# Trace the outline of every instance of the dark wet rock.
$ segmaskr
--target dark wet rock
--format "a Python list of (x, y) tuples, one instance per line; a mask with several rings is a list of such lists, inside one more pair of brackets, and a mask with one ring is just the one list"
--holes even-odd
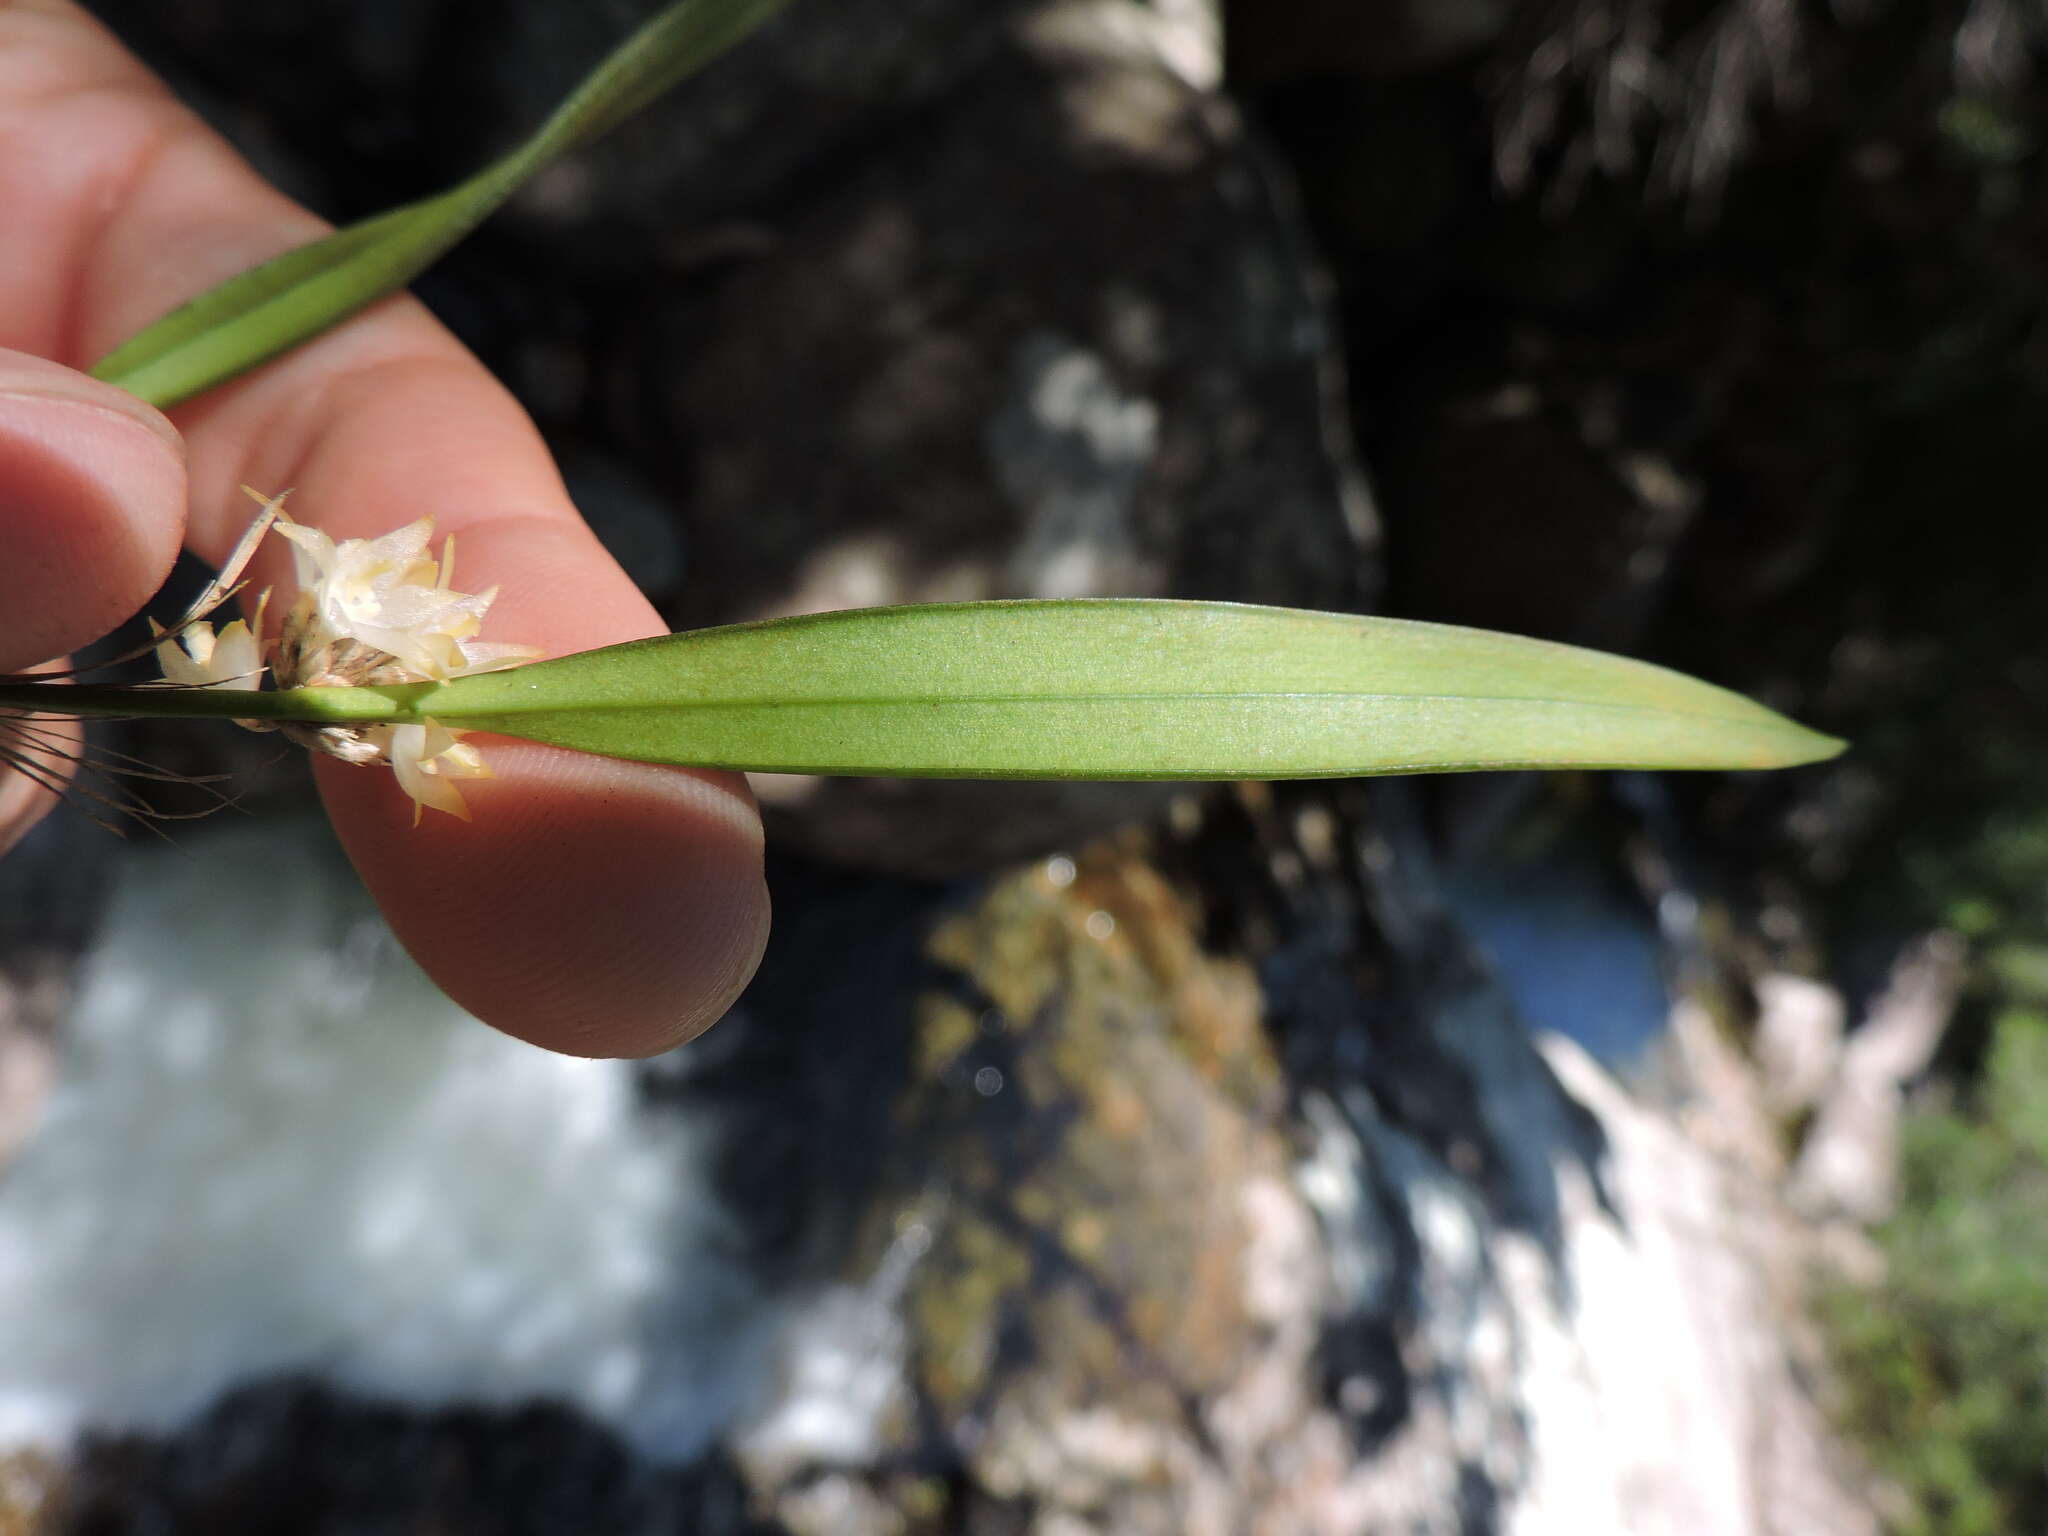
[(150, 1536), (166, 1530), (197, 1536), (356, 1536), (360, 1533), (433, 1531), (448, 1536), (553, 1536), (572, 1530), (598, 1536), (772, 1536), (777, 1527), (748, 1517), (745, 1498), (729, 1467), (715, 1459), (685, 1472), (647, 1466), (602, 1428), (564, 1409), (543, 1405), (504, 1411), (425, 1411), (358, 1399), (300, 1379), (244, 1387), (172, 1437), (92, 1437), (80, 1446), (43, 1528), (53, 1536)]
[(731, 1013), (713, 1031), (640, 1069), (646, 1099), (718, 1126), (710, 1171), (721, 1202), (744, 1215), (737, 1237), (751, 1266), (779, 1285), (838, 1268), (891, 1145), (893, 1104), (910, 1071), (913, 1001), (939, 978), (923, 950), (929, 929), (971, 894), (962, 888), (858, 873), (788, 857), (778, 849), (770, 852), (766, 875), (777, 918), (759, 972)]

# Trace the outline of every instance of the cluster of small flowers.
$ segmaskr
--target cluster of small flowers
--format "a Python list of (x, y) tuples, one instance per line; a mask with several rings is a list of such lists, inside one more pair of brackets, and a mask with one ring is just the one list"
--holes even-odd
[[(317, 529), (291, 522), (282, 511), (283, 499), (248, 491), (264, 508), (213, 590), (216, 604), (271, 526), (292, 544), (299, 593), (284, 619), (268, 665), (280, 688), (381, 685), (438, 681), (518, 664), (542, 654), (533, 648), (476, 639), (497, 589), (471, 595), (452, 589), (453, 538), (446, 541), (438, 561), (428, 550), (433, 531), (430, 517), (372, 540), (334, 540)], [(468, 810), (453, 780), (491, 776), (482, 756), (459, 732), (426, 719), (418, 723), (273, 727), (305, 745), (355, 764), (388, 764), (418, 811), (427, 806), (468, 820)], [(254, 621), (235, 620), (217, 630), (204, 618), (206, 603), (159, 641), (156, 650), (167, 683), (184, 686), (255, 690), (264, 674), (262, 627), (269, 591), (259, 599)], [(252, 729), (273, 729), (268, 722), (246, 721)]]

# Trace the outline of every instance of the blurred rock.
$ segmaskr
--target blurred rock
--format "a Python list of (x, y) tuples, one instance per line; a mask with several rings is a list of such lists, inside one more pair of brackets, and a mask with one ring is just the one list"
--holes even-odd
[(574, 441), (550, 442), (572, 501), (611, 555), (654, 603), (671, 602), (682, 588), (687, 568), (687, 547), (672, 511), (648, 483), (616, 457)]
[(1820, 1102), (1837, 1073), (1846, 1023), (1846, 1004), (1837, 989), (1811, 978), (1776, 973), (1760, 977), (1755, 984), (1757, 1007), (1753, 1052), (1772, 1111), (1786, 1121), (1807, 1113)]
[[(928, 931), (938, 973), (916, 1006), (909, 1077), (842, 1282), (825, 1286), (787, 1331), (782, 1394), (735, 1443), (751, 1485), (790, 1530), (1102, 1532), (1602, 1531), (1863, 1536), (1875, 1528), (1805, 1387), (1795, 1317), (1801, 1246), (1777, 1196), (1770, 1139), (1696, 1140), (1691, 1121), (1640, 1108), (1575, 1048), (1551, 1038), (1537, 1048), (1436, 897), (1402, 800), (1310, 790), (1252, 797), (1181, 844), (1111, 844), (1011, 874)], [(1714, 1068), (1710, 1035), (1696, 1066), (1704, 1125), (1765, 1124), (1750, 1076)], [(1198, 868), (1202, 898), (1176, 883)]]
[(793, 213), (771, 252), (731, 273), (708, 302), (667, 306), (645, 368), (675, 442), (689, 444), (690, 521), (701, 558), (720, 578), (686, 599), (682, 617), (702, 623), (836, 605), (949, 597), (1156, 593), (1335, 606), (1370, 596), (1373, 528), (1361, 485), (1331, 438), (1331, 338), (1313, 276), (1276, 187), (1220, 98), (1188, 88), (1158, 56), (1130, 57), (1084, 5), (1051, 5), (947, 104), (943, 128), (870, 159), (853, 179)]
[(1896, 1200), (1899, 1137), (1906, 1090), (1926, 1073), (1953, 1016), (1963, 978), (1965, 944), (1952, 933), (1935, 933), (1905, 948), (1895, 962), (1888, 984), (1841, 1046), (1834, 1070), (1800, 1151), (1791, 1186), (1792, 1199), (1808, 1218), (1869, 1226), (1890, 1215)]
[[(797, 208), (883, 144), (929, 132), (924, 113), (957, 87), (1001, 44), (1008, 24), (1031, 0), (837, 0), (828, 6), (792, 7), (676, 93), (521, 193), (514, 213), (529, 234), (548, 241), (573, 265), (598, 257), (616, 267), (589, 238), (592, 222), (641, 240), (758, 212), (764, 205)], [(449, 56), (448, 88), (460, 91), (471, 112), (447, 147), (465, 165), (479, 163), (540, 123), (604, 54), (661, 7), (656, 0), (613, 0), (566, 6), (554, 0), (518, 0), (491, 8), (490, 26), (466, 30), (467, 46)]]
[(1255, 91), (1275, 83), (1330, 78), (1369, 80), (1426, 69), (1483, 47), (1496, 38), (1512, 13), (1511, 0), (1226, 0), (1224, 33), (1229, 48), (1229, 77), (1241, 89)]
[(57, 1457), (30, 1451), (0, 1453), (0, 1536), (34, 1536), (48, 1529), (62, 1495), (64, 1471)]

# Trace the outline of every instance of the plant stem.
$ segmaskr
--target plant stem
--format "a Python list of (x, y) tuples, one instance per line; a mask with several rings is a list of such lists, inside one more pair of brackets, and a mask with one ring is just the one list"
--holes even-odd
[(273, 691), (190, 688), (78, 686), (52, 683), (0, 682), (0, 710), (101, 718), (223, 718), (322, 723), (403, 721), (414, 718), (413, 699), (431, 685), (378, 688), (323, 687)]

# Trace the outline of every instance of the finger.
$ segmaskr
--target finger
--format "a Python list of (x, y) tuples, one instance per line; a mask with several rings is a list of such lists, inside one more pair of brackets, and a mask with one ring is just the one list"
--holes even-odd
[[(132, 615), (161, 583), (175, 558), (183, 525), (185, 484), (182, 442), (166, 418), (132, 397), (46, 360), (0, 350), (0, 647), (0, 672), (20, 672), (102, 635)], [(0, 854), (8, 850), (55, 804), (84, 738), (75, 720), (42, 716), (0, 719)]]
[[(431, 812), (413, 827), (413, 806), (402, 796), (357, 791), (387, 774), (323, 759), (318, 769), (339, 829), (351, 847), (384, 840), (406, 846), (405, 860), (365, 862), (364, 881), (386, 911), (444, 906), (436, 919), (449, 941), (435, 979), (458, 1002), (485, 1017), (493, 1000), (511, 991), (523, 1001), (502, 1027), (557, 1050), (592, 1056), (639, 1055), (691, 1037), (712, 1023), (753, 972), (765, 934), (749, 910), (714, 887), (678, 883), (675, 871), (704, 864), (707, 845), (734, 865), (759, 867), (759, 818), (718, 783), (653, 767), (479, 737), (496, 779), (462, 786), (476, 820), (469, 825)], [(675, 985), (675, 952), (728, 968), (687, 989)], [(472, 834), (477, 823), (488, 823), (500, 834), (484, 839)], [(496, 893), (489, 903), (471, 899), (478, 888)], [(645, 942), (649, 932), (661, 934), (665, 947)]]
[[(411, 808), (387, 773), (323, 768), (322, 788), (348, 850), (406, 947), (474, 1013), (516, 1034), (560, 1048), (628, 1054), (663, 1049), (723, 1010), (757, 959), (768, 916), (752, 802), (737, 776), (590, 764), (571, 754), (529, 748), (512, 753), (473, 823), (411, 828)], [(295, 487), (291, 512), (342, 537), (379, 533), (428, 513), (459, 536), (463, 588), (503, 587), (485, 635), (566, 651), (658, 633), (659, 619), (576, 517), (538, 435), (510, 397), (414, 302), (390, 300), (276, 363), (173, 413), (189, 440), (193, 546), (217, 561), (247, 520), (235, 486)], [(167, 309), (250, 264), (319, 233), (323, 226), (267, 186), (74, 7), (41, 1), (0, 8), (0, 206), (25, 210), (0, 276), (0, 341), (72, 360), (98, 355)], [(620, 883), (635, 899), (606, 904)]]
[(98, 638), (131, 616), (161, 584), (175, 558), (184, 524), (185, 478), (182, 444), (170, 422), (135, 398), (54, 363), (15, 352), (0, 351), (0, 642), (0, 672), (18, 671)]

